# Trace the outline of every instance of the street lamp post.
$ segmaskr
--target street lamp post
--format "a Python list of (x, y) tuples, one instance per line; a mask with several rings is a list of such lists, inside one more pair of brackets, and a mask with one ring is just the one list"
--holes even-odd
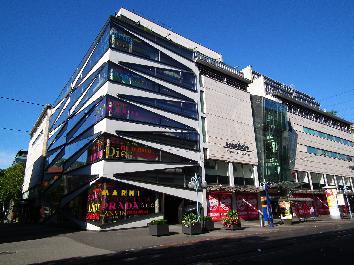
[(196, 191), (196, 195), (197, 211), (198, 221), (200, 221), (200, 217), (199, 202), (199, 198), (198, 194), (199, 190), (207, 187), (207, 184), (204, 180), (203, 182), (201, 176), (195, 175), (195, 176), (190, 179), (192, 180), (188, 183), (188, 187), (191, 189), (193, 189)]

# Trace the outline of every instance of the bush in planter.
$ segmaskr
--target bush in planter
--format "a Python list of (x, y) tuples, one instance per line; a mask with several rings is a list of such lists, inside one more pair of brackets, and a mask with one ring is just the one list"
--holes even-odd
[(225, 218), (223, 218), (222, 222), (223, 226), (229, 229), (236, 230), (241, 228), (241, 222), (239, 218), (238, 214), (236, 210), (229, 210), (227, 213)]
[(161, 219), (157, 219), (152, 221), (148, 224), (151, 225), (158, 225), (167, 224), (167, 220)]
[(200, 219), (202, 219), (203, 225), (203, 229), (207, 231), (210, 231), (214, 229), (214, 223), (211, 217), (209, 216), (204, 216)]
[(162, 219), (152, 220), (148, 225), (149, 229), (149, 233), (154, 236), (158, 236), (169, 235), (169, 227), (166, 220)]
[(198, 220), (198, 216), (196, 214), (192, 213), (188, 213), (184, 215), (182, 219), (182, 231), (183, 233), (192, 235), (193, 234), (200, 234), (202, 229), (201, 228), (201, 224)]

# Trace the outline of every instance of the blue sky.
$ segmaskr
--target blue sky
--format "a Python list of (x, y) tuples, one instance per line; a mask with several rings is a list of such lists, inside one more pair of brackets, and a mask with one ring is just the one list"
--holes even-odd
[[(70, 0), (62, 1), (38, 0), (34, 1), (16, 0), (8, 1), (0, 0), (0, 72), (1, 88), (0, 96), (17, 98), (44, 104), (53, 102), (89, 47), (106, 20), (123, 6), (149, 19), (164, 25), (182, 35), (223, 54), (225, 63), (242, 68), (251, 64), (256, 70), (316, 97), (325, 109), (335, 109), (343, 118), (354, 121), (353, 101), (354, 93), (354, 1), (348, 0), (334, 1), (279, 1), (231, 1), (142, 0), (119, 1), (115, 0)], [(42, 109), (41, 107), (17, 103), (0, 99), (1, 127), (30, 130)], [(18, 149), (28, 149), (29, 134), (0, 129), (0, 168), (8, 167)]]

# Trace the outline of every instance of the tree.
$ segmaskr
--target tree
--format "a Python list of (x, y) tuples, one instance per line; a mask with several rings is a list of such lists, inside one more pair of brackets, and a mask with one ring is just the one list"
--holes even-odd
[(337, 116), (338, 112), (339, 111), (333, 110), (329, 110), (331, 111), (326, 111), (326, 112), (335, 116)]
[(21, 196), (22, 185), (23, 185), (25, 167), (23, 163), (17, 163), (4, 170), (0, 171), (0, 207), (1, 205), (0, 214), (0, 222), (2, 222), (8, 213), (10, 209), (11, 204), (18, 202)]

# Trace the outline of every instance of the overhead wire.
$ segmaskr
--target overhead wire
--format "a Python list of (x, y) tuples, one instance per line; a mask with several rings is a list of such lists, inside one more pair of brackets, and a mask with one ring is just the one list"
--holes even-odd
[(29, 130), (17, 129), (4, 127), (0, 127), (0, 129), (6, 130), (9, 131), (14, 131), (18, 132), (29, 133)]
[(28, 104), (39, 106), (43, 106), (44, 108), (45, 104), (42, 104), (29, 101), (19, 99), (13, 98), (2, 96), (0, 96), (0, 99), (8, 100), (11, 101), (23, 103)]
[(325, 101), (333, 98), (336, 97), (340, 96), (354, 92), (354, 88), (352, 89), (346, 90), (336, 94), (330, 96), (322, 97), (324, 98), (319, 98), (320, 101)]

